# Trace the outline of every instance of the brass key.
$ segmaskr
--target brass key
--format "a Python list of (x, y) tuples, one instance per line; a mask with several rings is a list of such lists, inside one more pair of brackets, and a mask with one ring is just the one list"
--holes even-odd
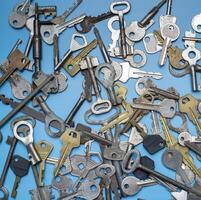
[(69, 128), (64, 132), (60, 138), (62, 143), (62, 147), (60, 152), (61, 154), (60, 158), (54, 172), (55, 177), (56, 176), (58, 175), (61, 168), (66, 160), (69, 159), (70, 154), (72, 149), (79, 146), (80, 144), (80, 133), (76, 131), (73, 129)]
[(35, 147), (41, 158), (41, 162), (39, 164), (39, 178), (38, 176), (40, 186), (44, 186), (44, 183), (42, 181), (44, 177), (45, 164), (48, 157), (52, 151), (53, 149), (53, 145), (49, 143), (48, 142), (43, 140), (44, 141), (39, 141), (36, 145), (35, 143)]
[(179, 151), (182, 155), (183, 156), (183, 160), (184, 164), (186, 164), (192, 171), (194, 173), (200, 177), (201, 177), (201, 172), (198, 170), (193, 161), (193, 159), (190, 155), (189, 153), (189, 149), (178, 144), (177, 140), (174, 138), (170, 132), (167, 122), (165, 118), (161, 116), (160, 119), (163, 127), (164, 133), (166, 139), (166, 143), (168, 148), (174, 148)]
[(78, 55), (74, 57), (71, 55), (64, 65), (64, 69), (69, 73), (69, 75), (73, 77), (74, 76), (80, 71), (80, 68), (79, 63), (94, 49), (97, 45), (97, 41), (96, 39), (94, 40), (84, 48), (81, 51)]
[(201, 125), (198, 119), (199, 119), (200, 115), (198, 111), (198, 109), (199, 101), (194, 97), (190, 94), (187, 94), (187, 95), (180, 97), (179, 102), (179, 108), (180, 112), (185, 113), (186, 113), (188, 117), (196, 127), (199, 135), (201, 135)]

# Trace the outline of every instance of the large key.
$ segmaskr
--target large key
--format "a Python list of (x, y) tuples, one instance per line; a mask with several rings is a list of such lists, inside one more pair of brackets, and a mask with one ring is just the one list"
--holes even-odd
[(78, 147), (80, 144), (80, 136), (79, 132), (76, 131), (72, 129), (67, 129), (66, 132), (64, 132), (60, 138), (62, 143), (61, 155), (57, 165), (54, 171), (54, 175), (57, 176), (59, 173), (61, 168), (66, 160), (67, 158), (68, 160), (72, 149)]
[[(120, 41), (121, 47), (120, 45), (122, 57), (125, 58), (127, 57), (127, 45), (125, 32), (124, 19), (124, 14), (128, 13), (129, 12), (131, 7), (130, 8), (130, 3), (126, 1), (121, 1), (117, 2), (113, 2), (110, 7), (111, 12), (118, 15), (119, 17), (120, 34)], [(121, 10), (116, 10), (115, 7), (120, 6), (124, 6), (122, 5), (126, 6), (126, 8)]]
[(129, 63), (128, 62), (124, 62), (120, 64), (120, 66), (117, 65), (115, 66), (116, 76), (119, 77), (119, 81), (123, 82), (123, 83), (127, 82), (130, 78), (134, 78), (151, 77), (156, 79), (160, 79), (164, 77), (163, 76), (161, 73), (155, 72), (148, 72), (144, 71), (131, 67)]
[(60, 34), (67, 28), (73, 27), (75, 24), (80, 22), (84, 19), (85, 15), (81, 14), (83, 15), (80, 15), (80, 16), (66, 22), (61, 23), (63, 24), (53, 25), (42, 25), (40, 29), (40, 31), (42, 38), (44, 41), (45, 42), (50, 45), (54, 43), (53, 42), (54, 35), (60, 36), (58, 35)]
[(27, 175), (29, 171), (30, 163), (30, 161), (18, 155), (14, 155), (12, 158), (12, 160), (10, 166), (12, 170), (16, 176), (14, 184), (11, 195), (14, 199), (15, 198), (17, 194), (17, 189), (20, 182), (21, 178)]
[[(33, 126), (27, 121), (23, 121), (23, 120), (18, 122), (14, 125), (13, 132), (15, 137), (23, 143), (26, 147), (28, 152), (29, 158), (30, 162), (31, 160), (32, 165), (35, 165), (41, 161), (41, 159), (39, 155), (34, 146), (33, 141)], [(26, 136), (24, 133), (21, 136), (20, 133), (19, 134), (18, 130), (20, 126), (24, 126), (28, 127), (29, 133), (28, 132)]]
[(42, 181), (44, 177), (45, 165), (45, 163), (48, 157), (52, 151), (53, 149), (53, 145), (49, 143), (48, 142), (43, 140), (44, 141), (41, 141), (36, 144), (35, 143), (35, 147), (37, 151), (41, 158), (41, 162), (39, 164), (39, 182), (40, 186), (44, 186), (44, 183)]
[(162, 116), (167, 118), (171, 118), (175, 115), (176, 109), (176, 104), (175, 100), (169, 99), (164, 99), (160, 104), (156, 105), (157, 104), (145, 103), (133, 103), (130, 105), (134, 108), (149, 110), (151, 110), (159, 112)]

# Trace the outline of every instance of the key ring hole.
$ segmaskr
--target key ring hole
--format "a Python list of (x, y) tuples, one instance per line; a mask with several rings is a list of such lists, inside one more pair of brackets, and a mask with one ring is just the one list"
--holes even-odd
[(90, 189), (92, 192), (96, 192), (97, 190), (97, 186), (95, 184), (90, 186)]
[(46, 148), (47, 144), (46, 146), (46, 143), (43, 142), (40, 144), (41, 148)]
[[(60, 133), (62, 129), (62, 122), (61, 122), (58, 120), (54, 119), (55, 120), (51, 120), (49, 123), (49, 124), (48, 128), (51, 133), (56, 134)], [(56, 128), (57, 127), (59, 128)]]
[(18, 24), (18, 20), (14, 19), (16, 20), (13, 20), (13, 24), (16, 25)]
[(144, 60), (143, 59), (142, 55), (138, 54), (136, 54), (135, 53), (134, 58), (135, 63), (139, 64), (140, 63)]
[(196, 52), (195, 51), (191, 51), (188, 53), (188, 57), (191, 59), (194, 59), (196, 56)]
[(127, 189), (130, 187), (128, 183), (126, 183), (125, 185), (124, 183), (124, 188)]
[(45, 31), (43, 34), (45, 38), (49, 38), (50, 36), (50, 32), (49, 31)]
[(145, 36), (144, 40), (145, 40), (146, 43), (149, 43), (151, 39), (149, 36)]
[(201, 24), (198, 24), (197, 27), (198, 30), (201, 30)]

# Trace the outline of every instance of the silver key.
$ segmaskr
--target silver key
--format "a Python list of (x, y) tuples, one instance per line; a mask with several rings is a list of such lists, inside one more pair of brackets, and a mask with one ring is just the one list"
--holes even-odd
[(189, 178), (186, 173), (181, 166), (183, 161), (183, 157), (181, 153), (175, 149), (169, 149), (171, 148), (167, 149), (163, 154), (162, 159), (163, 164), (168, 168), (173, 170), (177, 172), (176, 173), (180, 175), (184, 183), (189, 186), (191, 185), (191, 180), (190, 182)]
[(176, 24), (172, 23), (169, 23), (165, 25), (161, 28), (161, 34), (164, 39), (164, 42), (161, 54), (159, 61), (159, 63), (162, 67), (165, 63), (167, 54), (168, 47), (171, 45), (171, 41), (172, 42), (178, 39), (178, 38), (180, 34), (180, 30), (178, 26)]
[[(32, 124), (31, 124), (27, 121), (21, 121), (17, 122), (14, 126), (13, 130), (14, 136), (24, 144), (27, 148), (27, 149), (29, 156), (29, 160), (31, 161), (32, 165), (35, 165), (41, 161), (41, 159), (33, 144), (33, 128)], [(26, 133), (29, 135), (20, 135), (19, 131), (18, 133), (18, 128), (21, 126), (27, 126), (29, 129), (29, 133)]]
[[(117, 2), (113, 2), (110, 6), (110, 9), (112, 13), (117, 14), (119, 16), (120, 32), (120, 45), (122, 57), (125, 58), (127, 57), (127, 50), (126, 37), (125, 33), (124, 18), (124, 14), (125, 14), (129, 12), (131, 7), (129, 2), (125, 1), (121, 1)], [(126, 8), (121, 10), (116, 10), (115, 7), (120, 6), (124, 6), (122, 5), (126, 6)]]
[(121, 63), (122, 72), (121, 76), (119, 80), (120, 81), (124, 83), (128, 81), (130, 78), (134, 78), (151, 77), (156, 79), (160, 79), (164, 76), (160, 73), (154, 72), (147, 72), (134, 68), (132, 68), (128, 62), (123, 62), (125, 63)]
[(61, 24), (55, 25), (42, 25), (40, 29), (41, 34), (42, 38), (44, 41), (45, 42), (50, 45), (53, 44), (53, 39), (54, 35), (60, 36), (58, 35), (60, 34), (67, 28), (73, 27), (74, 25), (79, 23), (83, 21), (83, 20), (86, 15), (84, 14), (80, 15), (80, 16), (70, 20)]
[(201, 33), (201, 27), (200, 29), (201, 23), (201, 13), (199, 14), (194, 16), (192, 20), (192, 24), (191, 22), (192, 27), (196, 32)]
[[(87, 46), (87, 44), (88, 44), (85, 36), (81, 34), (73, 34), (72, 37), (71, 41), (70, 48), (65, 54), (61, 60), (56, 66), (54, 70), (56, 71), (59, 70), (60, 67), (64, 64), (66, 60), (72, 53), (81, 49)], [(75, 40), (79, 38), (80, 38), (81, 38), (83, 42), (81, 45), (78, 41)]]
[(144, 103), (133, 103), (130, 105), (134, 108), (142, 109), (146, 110), (150, 110), (159, 112), (163, 117), (167, 118), (171, 118), (175, 115), (176, 109), (176, 101), (171, 99), (166, 99), (162, 100), (160, 104)]

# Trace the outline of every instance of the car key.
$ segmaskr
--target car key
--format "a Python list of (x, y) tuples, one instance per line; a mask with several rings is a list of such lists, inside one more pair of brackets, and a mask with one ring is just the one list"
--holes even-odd
[[(124, 14), (128, 13), (129, 12), (131, 7), (130, 8), (130, 3), (126, 1), (121, 1), (117, 2), (113, 2), (110, 7), (111, 12), (114, 14), (118, 15), (119, 17), (120, 34), (120, 42), (121, 46), (120, 46), (122, 57), (125, 58), (127, 57), (127, 45), (125, 32), (124, 19)], [(121, 10), (117, 10), (114, 8), (118, 6), (122, 6), (122, 5), (126, 6), (126, 8)]]
[(30, 163), (30, 161), (18, 155), (14, 155), (12, 158), (11, 162), (10, 167), (16, 176), (14, 184), (11, 195), (14, 198), (16, 198), (18, 185), (19, 185), (21, 178), (27, 175), (29, 171)]

